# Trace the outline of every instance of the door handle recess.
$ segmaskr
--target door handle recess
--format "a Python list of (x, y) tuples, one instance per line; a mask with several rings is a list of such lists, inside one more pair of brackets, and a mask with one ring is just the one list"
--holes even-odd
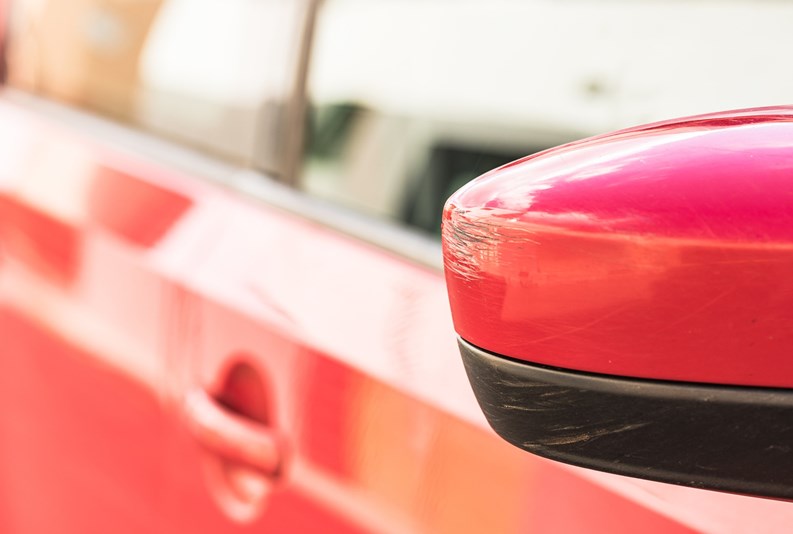
[(278, 435), (269, 427), (233, 412), (221, 404), (202, 389), (194, 389), (185, 396), (185, 413), (188, 427), (194, 438), (208, 451), (225, 459), (255, 470), (268, 477), (274, 477), (280, 474), (282, 466), (281, 444)]

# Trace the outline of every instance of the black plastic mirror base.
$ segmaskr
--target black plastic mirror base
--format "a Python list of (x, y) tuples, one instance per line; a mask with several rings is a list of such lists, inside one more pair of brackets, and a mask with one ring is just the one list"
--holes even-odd
[(769, 389), (655, 381), (582, 373), (540, 366), (491, 354), (459, 339), (460, 347), (467, 373), (481, 407), (494, 430), (507, 441), (525, 450), (555, 460), (608, 472), (694, 487), (793, 500), (793, 390)]

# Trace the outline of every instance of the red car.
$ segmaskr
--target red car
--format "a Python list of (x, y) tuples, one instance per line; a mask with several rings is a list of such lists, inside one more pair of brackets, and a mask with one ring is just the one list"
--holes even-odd
[[(783, 101), (792, 88), (785, 71), (790, 9), (782, 3), (681, 6), (526, 2), (243, 0), (19, 0), (5, 3), (4, 82), (0, 105), (0, 533), (265, 532), (787, 532), (793, 522), (793, 506), (785, 501), (697, 489), (565, 465), (515, 448), (493, 432), (473, 393), (456, 345), (455, 326), (469, 349), (532, 361), (533, 352), (501, 343), (508, 319), (475, 287), (451, 273), (452, 323), (439, 243), (442, 205), (451, 193), (487, 169), (570, 140), (661, 117)], [(580, 359), (545, 359), (537, 364), (628, 377), (784, 388), (793, 386), (783, 356), (785, 344), (774, 344), (759, 378), (733, 367), (708, 375), (717, 363), (691, 367), (682, 348), (665, 372), (637, 366), (623, 353), (616, 368), (596, 366), (577, 342), (598, 343), (597, 355), (625, 348), (598, 326), (606, 289), (619, 307), (646, 290), (668, 257), (628, 246), (618, 261), (646, 267), (634, 284), (587, 286), (585, 336), (555, 338)], [(766, 241), (760, 231), (787, 241), (786, 224), (756, 223), (749, 206), (741, 232), (716, 234), (716, 238)], [(549, 284), (544, 312), (572, 310), (578, 303), (575, 287)], [(740, 308), (754, 285), (737, 294), (699, 293), (698, 305)], [(609, 469), (631, 450), (610, 448), (600, 461), (589, 448), (573, 463)], [(586, 233), (586, 205), (557, 204), (573, 230)], [(781, 162), (789, 151), (790, 114), (785, 110), (773, 154)], [(558, 256), (554, 272), (584, 276), (588, 264)], [(788, 498), (783, 482), (771, 493), (712, 483), (707, 487)], [(456, 258), (447, 254), (447, 273), (464, 272), (473, 247)], [(750, 29), (764, 42), (750, 46), (738, 36)], [(688, 131), (689, 137), (725, 126), (706, 123)], [(522, 288), (520, 270), (500, 274)], [(463, 208), (492, 208), (480, 196)], [(592, 210), (603, 191), (585, 191)], [(751, 270), (724, 267), (743, 281)], [(614, 234), (636, 230), (612, 220)], [(765, 185), (787, 191), (779, 175)], [(679, 165), (684, 156), (667, 153), (667, 164)], [(775, 463), (786, 474), (784, 450)]]

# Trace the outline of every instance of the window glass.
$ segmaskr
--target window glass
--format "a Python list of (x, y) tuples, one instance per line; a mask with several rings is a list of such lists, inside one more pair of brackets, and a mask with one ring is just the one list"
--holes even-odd
[(546, 0), (326, 0), (317, 18), (308, 82), (311, 103), (301, 184), (305, 191), (367, 213), (398, 221), (431, 233), (438, 233), (442, 203), (461, 184), (499, 164), (560, 143), (639, 123), (710, 111), (788, 102), (793, 91), (793, 71), (785, 67), (793, 36), (789, 29), (793, 5), (782, 2), (718, 1), (684, 2), (650, 1), (639, 2), (575, 0), (561, 2)]
[(9, 53), (10, 84), (116, 118), (239, 161), (249, 161), (273, 129), (288, 93), (297, 44), (298, 2), (280, 0), (18, 0), (12, 15), (12, 35)]

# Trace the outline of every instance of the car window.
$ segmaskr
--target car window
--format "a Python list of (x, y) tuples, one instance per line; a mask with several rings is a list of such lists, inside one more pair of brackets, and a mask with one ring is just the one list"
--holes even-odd
[(447, 10), (455, 11), (459, 6), (444, 2), (330, 0), (324, 3), (317, 17), (308, 77), (309, 113), (301, 185), (307, 192), (368, 214), (400, 222), (433, 235), (438, 234), (441, 206), (452, 191), (482, 172), (532, 152), (572, 139), (575, 134), (565, 130), (547, 132), (538, 124), (523, 128), (489, 112), (493, 109), (481, 65), (489, 63), (488, 53), (499, 53), (497, 48), (470, 56), (473, 46), (459, 47), (472, 36), (443, 22)]
[(249, 162), (255, 158), (269, 171), (278, 171), (280, 163), (274, 148), (283, 106), (291, 88), (289, 79), (294, 69), (298, 13), (295, 2), (284, 0), (74, 0), (21, 0), (14, 3), (9, 52), (9, 82), (14, 86), (123, 121), (238, 162)]
[(793, 42), (788, 26), (793, 6), (778, 2), (621, 2), (518, 0), (326, 0), (318, 13), (308, 74), (308, 125), (300, 185), (307, 192), (364, 213), (402, 223), (431, 234), (438, 234), (442, 204), (451, 192), (474, 176), (508, 161), (568, 141), (635, 124), (696, 113), (787, 102), (793, 92), (793, 73), (781, 67)]

